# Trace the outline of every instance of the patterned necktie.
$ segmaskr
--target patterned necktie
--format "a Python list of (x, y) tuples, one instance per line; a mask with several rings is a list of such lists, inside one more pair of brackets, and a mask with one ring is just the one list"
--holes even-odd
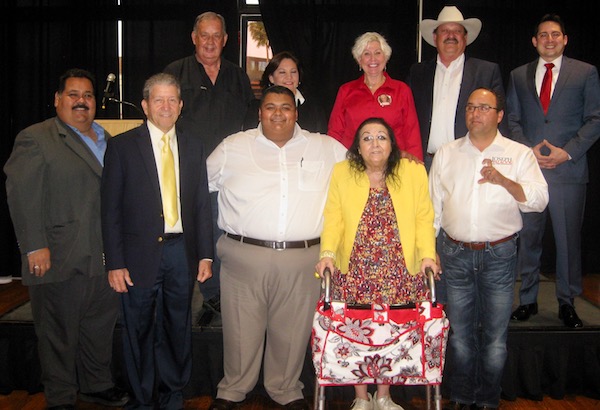
[(553, 62), (545, 64), (546, 70), (544, 75), (540, 92), (540, 99), (544, 114), (546, 114), (549, 106), (551, 97), (552, 77), (552, 69), (554, 66)]
[(161, 153), (162, 172), (161, 176), (162, 184), (162, 195), (163, 211), (165, 219), (169, 226), (174, 226), (178, 220), (176, 181), (174, 161), (174, 157), (170, 145), (170, 138), (166, 133), (162, 138), (163, 146)]

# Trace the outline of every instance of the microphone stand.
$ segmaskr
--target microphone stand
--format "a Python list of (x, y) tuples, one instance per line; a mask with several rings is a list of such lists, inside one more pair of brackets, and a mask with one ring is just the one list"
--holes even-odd
[(117, 104), (129, 106), (135, 109), (142, 117), (142, 119), (145, 118), (145, 115), (143, 111), (139, 109), (136, 105), (130, 102), (122, 100), (119, 100), (115, 98), (111, 97), (110, 97), (106, 99), (110, 102), (117, 103)]

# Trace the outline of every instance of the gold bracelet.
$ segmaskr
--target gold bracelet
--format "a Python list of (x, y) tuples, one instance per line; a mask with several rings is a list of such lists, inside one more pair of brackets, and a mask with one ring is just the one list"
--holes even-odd
[(333, 259), (335, 262), (335, 253), (332, 251), (324, 250), (326, 251), (321, 251), (320, 255), (320, 259), (327, 257)]

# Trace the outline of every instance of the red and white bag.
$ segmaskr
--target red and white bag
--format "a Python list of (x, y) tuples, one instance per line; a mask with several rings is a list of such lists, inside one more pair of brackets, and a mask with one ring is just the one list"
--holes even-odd
[(442, 374), (449, 327), (449, 323), (441, 304), (434, 307), (430, 302), (420, 302), (411, 307), (391, 308), (385, 305), (374, 305), (369, 309), (357, 309), (349, 308), (342, 302), (331, 302), (331, 309), (324, 310), (324, 304), (321, 300), (317, 306), (313, 322), (312, 339), (312, 355), (318, 381), (320, 385), (375, 384), (393, 384), (410, 385), (441, 384)]

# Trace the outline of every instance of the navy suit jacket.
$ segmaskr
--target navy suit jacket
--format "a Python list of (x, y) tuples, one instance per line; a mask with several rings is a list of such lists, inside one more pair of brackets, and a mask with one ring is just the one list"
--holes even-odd
[[(455, 120), (455, 139), (465, 136), (468, 131), (466, 126), (465, 115), (466, 104), (471, 93), (479, 87), (486, 87), (494, 90), (504, 98), (504, 90), (500, 70), (498, 64), (479, 59), (466, 57), (464, 67)], [(433, 99), (434, 79), (437, 62), (437, 57), (431, 61), (413, 64), (410, 69), (409, 78), (407, 82), (412, 89), (417, 113), (420, 125), (423, 153), (427, 152), (431, 123)], [(501, 124), (500, 131), (504, 134), (506, 130), (505, 124)]]
[[(102, 184), (102, 228), (107, 270), (127, 268), (135, 286), (147, 288), (153, 286), (159, 269), (162, 253), (162, 239), (164, 224), (159, 179), (148, 127), (146, 122), (139, 127), (108, 140)], [(179, 156), (181, 216), (190, 275), (196, 276), (200, 259), (213, 258), (212, 224), (205, 158), (201, 139), (186, 133), (178, 126), (176, 130)]]
[(553, 145), (563, 148), (573, 158), (554, 169), (542, 169), (548, 183), (587, 183), (588, 174), (586, 153), (600, 136), (600, 84), (597, 69), (592, 65), (573, 59), (564, 57), (546, 116), (543, 112), (535, 84), (535, 73), (538, 59), (515, 69), (511, 72), (507, 96), (508, 122), (512, 139), (531, 147), (546, 139)]

